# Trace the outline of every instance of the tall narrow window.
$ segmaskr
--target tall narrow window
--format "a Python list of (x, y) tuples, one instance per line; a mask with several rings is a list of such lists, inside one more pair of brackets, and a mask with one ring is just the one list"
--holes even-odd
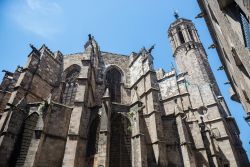
[(246, 17), (241, 11), (240, 13), (241, 23), (244, 37), (245, 45), (248, 49), (249, 51), (250, 49), (250, 26), (249, 22)]
[(77, 78), (79, 75), (79, 71), (77, 70), (73, 70), (66, 75), (66, 79), (64, 89), (64, 95), (63, 93), (62, 103), (68, 105), (73, 105), (74, 103), (77, 87), (77, 83), (76, 82)]
[(189, 33), (191, 40), (192, 41), (194, 41), (193, 33), (192, 30), (190, 26), (187, 26), (187, 29)]
[(121, 73), (115, 68), (113, 68), (109, 70), (106, 75), (106, 79), (107, 87), (109, 88), (111, 99), (112, 102), (116, 102), (120, 103), (121, 101)]
[(177, 31), (179, 38), (181, 44), (185, 43), (184, 37), (180, 27), (179, 28), (178, 26)]

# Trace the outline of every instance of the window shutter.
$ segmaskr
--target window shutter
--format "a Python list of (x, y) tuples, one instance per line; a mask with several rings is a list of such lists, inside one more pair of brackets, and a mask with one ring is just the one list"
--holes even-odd
[(250, 50), (250, 25), (247, 19), (243, 13), (240, 13), (241, 20), (243, 31), (245, 43), (246, 47)]

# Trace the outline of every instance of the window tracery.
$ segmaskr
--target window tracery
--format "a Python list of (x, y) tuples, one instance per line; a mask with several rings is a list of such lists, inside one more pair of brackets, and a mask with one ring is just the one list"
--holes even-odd
[(74, 103), (76, 93), (77, 89), (77, 79), (79, 75), (79, 70), (73, 70), (66, 75), (66, 76), (64, 88), (64, 91), (62, 99), (62, 103), (68, 105), (73, 105)]

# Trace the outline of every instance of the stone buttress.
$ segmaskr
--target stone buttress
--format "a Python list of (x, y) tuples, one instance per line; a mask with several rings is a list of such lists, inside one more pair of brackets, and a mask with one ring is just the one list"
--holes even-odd
[(39, 50), (32, 46), (32, 51), (29, 55), (27, 65), (19, 68), (13, 73), (6, 71), (0, 90), (0, 167), (16, 166), (37, 167), (41, 166), (92, 167), (178, 167), (185, 166), (189, 167), (230, 166), (247, 166), (249, 162), (240, 141), (238, 128), (220, 92), (208, 62), (206, 54), (193, 24), (190, 20), (182, 19), (177, 19), (170, 27), (168, 31), (179, 73), (174, 69), (167, 72), (161, 69), (156, 72), (153, 65), (152, 46), (149, 50), (143, 47), (138, 53), (132, 52), (129, 56), (102, 51), (93, 36), (89, 35), (89, 39), (84, 46), (84, 52), (63, 55), (60, 51), (52, 52), (44, 44)]

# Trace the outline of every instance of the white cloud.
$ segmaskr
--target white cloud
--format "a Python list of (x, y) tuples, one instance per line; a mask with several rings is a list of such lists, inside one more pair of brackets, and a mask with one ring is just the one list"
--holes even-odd
[(55, 2), (51, 2), (47, 0), (26, 0), (26, 3), (30, 9), (34, 11), (43, 13), (44, 14), (52, 14), (50, 13), (56, 14), (60, 14), (62, 11), (62, 9), (60, 5)]
[(10, 13), (12, 18), (17, 24), (19, 26), (28, 31), (45, 38), (53, 38), (54, 35), (61, 32), (60, 20), (60, 16), (61, 16), (63, 11), (61, 6), (55, 2), (51, 2), (48, 0), (25, 0), (25, 3), (18, 3), (13, 6), (12, 10)]

